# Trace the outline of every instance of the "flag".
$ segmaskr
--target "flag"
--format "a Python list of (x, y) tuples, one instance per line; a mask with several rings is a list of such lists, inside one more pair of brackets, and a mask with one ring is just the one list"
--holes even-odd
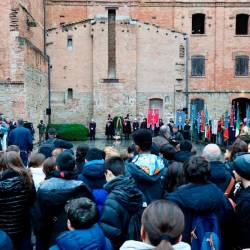
[(224, 129), (223, 138), (224, 136), (224, 141), (227, 141), (229, 138), (229, 116), (227, 111), (225, 114)]
[(247, 121), (246, 124), (249, 129), (250, 127), (250, 104), (247, 105), (246, 117)]
[(236, 114), (237, 112), (236, 116), (237, 114), (236, 119), (236, 126), (235, 133), (235, 137), (238, 137), (240, 133), (240, 120), (239, 109), (239, 105), (237, 102), (237, 107)]
[(200, 133), (201, 119), (200, 111), (199, 113), (198, 111), (197, 118), (197, 129), (198, 135)]
[(209, 121), (208, 110), (206, 106), (205, 113), (205, 124), (208, 125), (209, 125)]
[(192, 103), (190, 117), (191, 123), (190, 126), (191, 124), (191, 128), (193, 128), (196, 117), (196, 106), (193, 104)]
[(211, 127), (208, 123), (205, 127), (205, 138), (209, 140), (211, 136)]
[(203, 110), (201, 113), (201, 126), (200, 130), (202, 133), (205, 132), (205, 114)]
[(233, 106), (230, 113), (229, 122), (231, 128), (234, 127), (234, 113)]

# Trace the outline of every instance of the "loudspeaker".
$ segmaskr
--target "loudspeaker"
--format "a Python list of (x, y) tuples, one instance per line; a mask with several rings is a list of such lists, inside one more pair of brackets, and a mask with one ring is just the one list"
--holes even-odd
[(46, 115), (51, 115), (51, 108), (47, 108), (46, 111)]

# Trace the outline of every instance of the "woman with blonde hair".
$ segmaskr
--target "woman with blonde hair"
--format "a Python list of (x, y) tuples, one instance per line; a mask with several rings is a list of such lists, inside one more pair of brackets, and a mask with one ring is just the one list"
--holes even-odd
[(18, 153), (11, 151), (9, 152), (1, 152), (0, 155), (0, 221), (1, 229), (5, 231), (9, 235), (13, 242), (14, 248), (17, 250), (30, 249), (31, 241), (30, 215), (29, 211), (35, 198), (35, 193), (32, 178), (29, 172), (24, 166), (20, 157)]

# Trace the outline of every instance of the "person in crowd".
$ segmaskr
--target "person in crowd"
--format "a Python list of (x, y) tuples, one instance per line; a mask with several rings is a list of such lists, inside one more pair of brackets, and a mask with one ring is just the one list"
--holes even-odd
[(248, 145), (250, 142), (250, 133), (249, 129), (246, 125), (241, 129), (240, 136), (240, 140), (241, 140), (247, 143)]
[(53, 177), (53, 174), (56, 168), (56, 160), (52, 157), (50, 157), (46, 159), (45, 160), (43, 164), (43, 171), (45, 175), (45, 179), (49, 179), (49, 178)]
[(226, 161), (230, 160), (232, 148), (232, 145), (230, 145), (225, 148), (224, 159)]
[(175, 154), (177, 151), (175, 147), (168, 143), (160, 147), (159, 152), (160, 152), (160, 156), (168, 161), (168, 164), (170, 164), (175, 161)]
[(151, 154), (152, 138), (150, 131), (142, 129), (133, 133), (133, 138), (137, 154), (126, 166), (126, 171), (128, 175), (132, 176), (138, 188), (143, 192), (145, 200), (148, 204), (153, 201), (162, 198), (164, 194), (164, 187), (166, 176), (167, 169), (164, 161), (161, 157)]
[(10, 237), (16, 250), (23, 250), (30, 249), (31, 245), (31, 236), (30, 213), (30, 209), (32, 205), (35, 200), (35, 190), (33, 186), (32, 178), (28, 171), (25, 168), (19, 155), (15, 152), (1, 152), (0, 155), (0, 201), (0, 225), (1, 229), (5, 231)]
[(53, 172), (53, 177), (48, 178), (43, 182), (38, 190), (37, 195), (37, 202), (32, 214), (33, 221), (34, 225), (34, 231), (37, 237), (37, 242), (39, 246), (43, 249), (47, 249), (51, 245), (55, 244), (55, 240), (59, 234), (66, 230), (67, 230), (67, 222), (64, 207), (68, 200), (81, 197), (93, 198), (90, 189), (81, 181), (74, 180), (75, 176), (75, 161), (74, 157), (71, 153), (63, 151), (57, 158), (56, 161), (56, 171)]
[(104, 149), (105, 156), (105, 160), (113, 156), (116, 156), (120, 157), (120, 155), (119, 151), (115, 148), (111, 146), (106, 146)]
[(85, 165), (83, 166), (82, 171), (78, 177), (79, 180), (81, 180), (91, 189), (99, 210), (101, 212), (104, 203), (106, 199), (107, 193), (107, 192), (103, 187), (106, 183), (106, 179), (104, 173), (104, 153), (101, 149), (93, 148), (88, 150), (85, 161), (86, 161)]
[(237, 249), (250, 249), (250, 213), (249, 215), (250, 207), (250, 154), (248, 153), (236, 157), (234, 161), (234, 174), (237, 182), (241, 184), (241, 189), (238, 194), (236, 200), (236, 205), (235, 209), (236, 215), (236, 220), (237, 224), (235, 230), (237, 237), (237, 241), (236, 243)]
[(129, 137), (132, 131), (131, 130), (131, 123), (129, 118), (129, 114), (126, 114), (128, 115), (124, 118), (123, 125), (123, 132), (125, 136), (125, 140), (129, 140)]
[(186, 183), (184, 171), (183, 166), (183, 164), (179, 162), (172, 162), (168, 167), (167, 177), (166, 187), (166, 191), (169, 193), (175, 192), (177, 188), (182, 185)]
[(125, 241), (129, 239), (129, 234), (128, 230), (130, 222), (131, 217), (136, 213), (142, 209), (143, 205), (143, 196), (141, 192), (136, 187), (134, 182), (132, 178), (124, 176), (125, 170), (125, 166), (123, 160), (119, 157), (112, 157), (105, 161), (104, 167), (107, 184), (103, 187), (107, 190), (108, 194), (107, 198), (104, 204), (100, 221), (101, 222), (101, 226), (105, 234), (111, 241), (113, 245), (114, 249), (118, 249)]
[(3, 151), (5, 151), (7, 147), (7, 142), (8, 130), (8, 126), (2, 117), (1, 115), (0, 118), (0, 132), (1, 146)]
[(217, 218), (220, 229), (221, 237), (223, 240), (223, 249), (229, 250), (234, 244), (230, 241), (234, 239), (231, 234), (233, 226), (232, 221), (233, 209), (230, 203), (221, 190), (214, 184), (209, 181), (210, 174), (211, 170), (208, 161), (204, 157), (198, 156), (192, 156), (189, 160), (184, 162), (184, 171), (187, 184), (179, 187), (175, 192), (167, 194), (166, 199), (177, 203), (185, 214), (185, 228), (183, 234), (183, 241), (190, 243), (191, 237), (194, 234), (193, 221), (194, 216), (214, 214)]
[(45, 160), (45, 156), (43, 154), (37, 153), (31, 153), (30, 158), (29, 156), (28, 166), (31, 172), (33, 180), (36, 190), (38, 190), (38, 189), (41, 184), (45, 179), (45, 175), (43, 171), (43, 164)]
[(89, 124), (89, 132), (90, 140), (95, 140), (96, 130), (96, 123), (93, 118)]
[(161, 120), (160, 118), (158, 124), (155, 124), (154, 137), (155, 135), (155, 137), (159, 135), (160, 128), (164, 125), (162, 118)]
[(8, 152), (12, 151), (18, 153), (20, 156), (20, 150), (18, 146), (14, 145), (9, 145), (6, 150), (6, 152)]
[(192, 149), (193, 147), (191, 141), (187, 140), (182, 140), (181, 142), (180, 140), (179, 148), (180, 150), (176, 152), (174, 157), (175, 161), (182, 162), (183, 162), (189, 159), (193, 154)]
[(231, 150), (230, 157), (228, 161), (226, 161), (226, 164), (229, 169), (233, 170), (233, 161), (236, 156), (240, 154), (248, 152), (248, 147), (247, 143), (239, 139), (237, 139), (233, 144)]
[(45, 140), (45, 136), (46, 126), (43, 121), (44, 120), (40, 120), (40, 122), (37, 127), (39, 132), (39, 144), (40, 144)]
[(173, 131), (171, 137), (171, 142), (173, 145), (177, 145), (181, 143), (180, 142), (184, 140), (183, 136), (182, 135), (179, 131), (178, 126), (174, 125), (172, 131)]
[(160, 149), (163, 145), (168, 144), (169, 144), (169, 140), (171, 136), (170, 132), (170, 128), (166, 125), (162, 125), (164, 126), (161, 126), (159, 131), (159, 135), (153, 138), (152, 140), (155, 145)]
[[(203, 150), (202, 154), (208, 161), (210, 165), (211, 169), (211, 173), (209, 179), (212, 182), (217, 185), (217, 186), (221, 191), (225, 193), (226, 189), (229, 194), (233, 189), (235, 182), (230, 171), (222, 161), (221, 163), (222, 154), (220, 148), (215, 144), (208, 144)], [(230, 190), (228, 188), (229, 186)]]
[(17, 128), (13, 129), (10, 133), (8, 139), (8, 145), (15, 145), (19, 147), (20, 151), (20, 155), (23, 162), (24, 166), (27, 166), (28, 160), (28, 156), (29, 154), (33, 149), (32, 135), (29, 129), (25, 128), (24, 125), (23, 119), (18, 119), (17, 124)]
[(142, 242), (130, 240), (125, 242), (121, 247), (120, 250), (159, 250), (189, 250), (191, 249), (190, 245), (184, 242), (181, 242), (182, 234), (184, 227), (184, 217), (183, 213), (179, 207), (175, 204), (171, 202), (163, 200), (158, 200), (150, 204), (144, 211), (142, 217), (142, 221), (141, 236)]
[(143, 121), (141, 122), (140, 129), (147, 129), (147, 118), (143, 118)]
[(62, 148), (55, 148), (52, 152), (52, 158), (56, 161), (57, 156), (63, 152), (65, 150)]
[(136, 154), (135, 145), (133, 144), (129, 146), (128, 146), (126, 154), (127, 161), (130, 162)]
[(9, 236), (4, 231), (0, 230), (0, 249), (7, 250), (13, 250), (13, 245), (11, 240)]
[(88, 151), (89, 150), (89, 146), (86, 144), (81, 144), (77, 147), (76, 152), (76, 167), (79, 174), (80, 174), (85, 163), (85, 158)]
[(188, 119), (186, 119), (185, 122), (185, 124), (183, 128), (183, 136), (184, 140), (190, 140), (190, 136), (191, 138), (190, 134), (190, 130), (191, 128), (190, 123)]
[(138, 122), (137, 118), (135, 118), (132, 124), (133, 132), (134, 132), (140, 128), (139, 122)]
[(65, 232), (59, 236), (56, 240), (56, 245), (50, 248), (50, 250), (81, 250), (85, 249), (100, 250), (98, 249), (107, 250), (113, 250), (112, 246), (109, 240), (105, 237), (103, 232), (98, 223), (98, 211), (95, 203), (87, 198), (77, 198), (69, 201), (65, 208), (67, 216), (67, 226), (69, 231)]
[(105, 132), (106, 137), (107, 135), (107, 140), (112, 139), (113, 139), (114, 134), (115, 136), (115, 131), (113, 119), (112, 120), (110, 113), (108, 116), (108, 119), (106, 123)]
[(73, 148), (73, 144), (70, 142), (61, 139), (55, 138), (57, 137), (57, 133), (56, 129), (52, 128), (49, 128), (48, 133), (48, 140), (42, 143), (38, 150), (38, 152), (44, 154), (46, 158), (51, 157), (52, 155), (52, 151), (57, 148), (67, 149), (71, 149)]
[(169, 123), (167, 125), (169, 126), (171, 134), (173, 133), (173, 127), (175, 126), (174, 121), (172, 118), (170, 118)]

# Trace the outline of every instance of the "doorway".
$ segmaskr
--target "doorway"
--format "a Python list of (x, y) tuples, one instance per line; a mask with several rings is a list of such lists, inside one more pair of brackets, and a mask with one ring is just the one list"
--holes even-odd
[(237, 105), (239, 108), (239, 112), (240, 120), (243, 121), (245, 117), (246, 119), (247, 114), (247, 110), (250, 106), (250, 99), (246, 98), (237, 98), (233, 100), (232, 103), (234, 110), (237, 110)]

